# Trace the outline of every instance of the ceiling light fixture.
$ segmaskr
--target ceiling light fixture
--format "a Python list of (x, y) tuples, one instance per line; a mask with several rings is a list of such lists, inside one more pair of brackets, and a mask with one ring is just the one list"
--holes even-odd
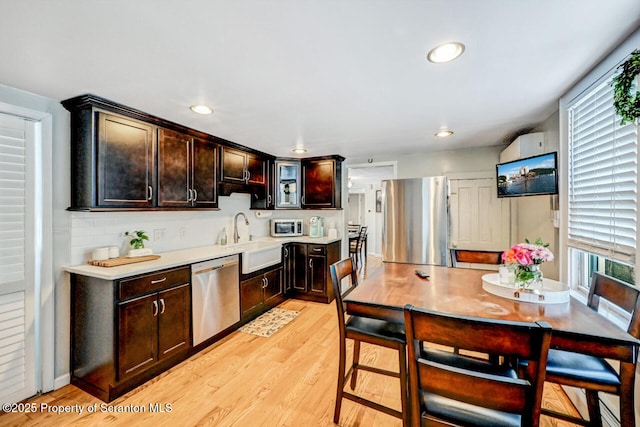
[(435, 136), (442, 138), (444, 138), (452, 135), (454, 132), (450, 130), (446, 129), (442, 129), (435, 133)]
[(194, 106), (190, 106), (191, 111), (195, 112), (195, 113), (203, 115), (207, 115), (213, 113), (213, 109), (205, 105), (192, 105)]
[(444, 63), (449, 62), (455, 59), (460, 56), (464, 52), (465, 48), (464, 44), (457, 42), (448, 42), (435, 47), (428, 52), (427, 58), (430, 62), (437, 63)]
[(294, 153), (299, 154), (303, 154), (307, 152), (307, 149), (303, 147), (294, 147), (291, 151)]

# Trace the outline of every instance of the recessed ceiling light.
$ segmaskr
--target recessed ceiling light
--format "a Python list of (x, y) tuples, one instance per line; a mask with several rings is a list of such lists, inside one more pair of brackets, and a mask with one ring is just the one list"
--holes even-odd
[(192, 105), (194, 106), (190, 106), (190, 108), (193, 112), (204, 115), (210, 114), (214, 111), (211, 108), (205, 105)]
[(434, 63), (443, 63), (451, 61), (457, 58), (464, 52), (465, 48), (464, 44), (457, 42), (448, 42), (435, 47), (428, 52), (427, 59)]
[(435, 133), (435, 136), (443, 138), (450, 136), (453, 134), (453, 131), (446, 129), (442, 129)]
[(303, 147), (294, 147), (291, 151), (294, 153), (298, 154), (302, 154), (307, 152), (307, 149)]

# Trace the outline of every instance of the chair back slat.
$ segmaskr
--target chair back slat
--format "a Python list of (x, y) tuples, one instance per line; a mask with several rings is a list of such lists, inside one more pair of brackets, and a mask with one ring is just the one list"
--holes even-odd
[(497, 265), (501, 264), (501, 258), (502, 252), (496, 251), (483, 251), (473, 250), (451, 249), (451, 255), (452, 263), (454, 267), (460, 262), (478, 264), (484, 264)]
[(600, 299), (606, 300), (614, 304), (632, 315), (627, 332), (636, 338), (640, 338), (640, 297), (640, 289), (612, 277), (594, 271), (589, 291), (588, 302), (589, 306), (597, 312), (600, 304)]
[(512, 413), (522, 413), (527, 410), (528, 400), (531, 395), (532, 386), (530, 382), (522, 379), (505, 377), (462, 369), (439, 363), (422, 359), (418, 365), (421, 390), (431, 393), (479, 406)]
[[(408, 350), (410, 389), (414, 420), (421, 418), (419, 391), (427, 392), (482, 407), (522, 415), (523, 425), (538, 425), (539, 421), (546, 362), (551, 336), (551, 327), (545, 322), (519, 322), (454, 315), (419, 309), (409, 305), (404, 309)], [(421, 346), (428, 347), (430, 343), (472, 351), (507, 356), (507, 361), (511, 356), (529, 361), (523, 378), (519, 378), (478, 371), (461, 364), (454, 366), (426, 359)]]

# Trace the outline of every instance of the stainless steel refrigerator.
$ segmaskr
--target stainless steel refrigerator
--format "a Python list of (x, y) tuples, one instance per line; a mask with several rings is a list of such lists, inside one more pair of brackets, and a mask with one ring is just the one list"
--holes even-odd
[(383, 217), (382, 240), (382, 257), (384, 262), (394, 262), (439, 265), (447, 266), (448, 240), (448, 223), (447, 180), (445, 176), (430, 177), (409, 179), (387, 180), (382, 181), (382, 209)]

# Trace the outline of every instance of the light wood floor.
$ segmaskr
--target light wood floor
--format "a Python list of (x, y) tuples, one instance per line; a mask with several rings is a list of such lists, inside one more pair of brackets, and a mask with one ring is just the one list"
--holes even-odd
[[(33, 413), (9, 413), (0, 415), (0, 426), (59, 426), (63, 425), (158, 426), (262, 426), (267, 427), (332, 426), (338, 358), (338, 335), (335, 305), (288, 300), (279, 307), (302, 312), (296, 319), (268, 339), (236, 332), (108, 405), (71, 385), (27, 401), (38, 409)], [(397, 380), (364, 372), (359, 374), (357, 391), (373, 400), (400, 408)], [(366, 426), (401, 427), (400, 420), (345, 400), (342, 406), (340, 426)], [(393, 351), (363, 344), (362, 361), (397, 370), (397, 356)], [(562, 407), (570, 404), (558, 387), (545, 387), (545, 405)], [(44, 411), (45, 405), (63, 407), (76, 411), (62, 414)], [(545, 427), (572, 425), (543, 417), (541, 425)], [(150, 412), (150, 405), (159, 404), (166, 412)], [(114, 413), (134, 409), (140, 412)], [(375, 265), (376, 260), (370, 260), (369, 269)], [(97, 413), (87, 413), (96, 405)], [(77, 408), (83, 408), (80, 415)]]

